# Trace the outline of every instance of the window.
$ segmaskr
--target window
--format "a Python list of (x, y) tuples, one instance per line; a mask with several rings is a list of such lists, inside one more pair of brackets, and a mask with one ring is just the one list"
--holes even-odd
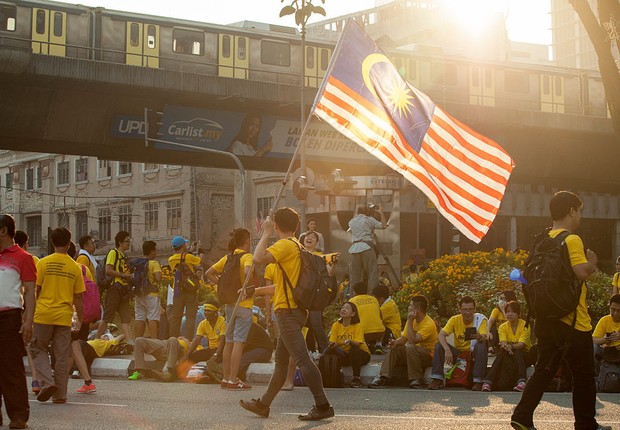
[(0, 31), (2, 30), (11, 31), (15, 31), (16, 27), (16, 6), (0, 5)]
[(132, 173), (132, 163), (130, 162), (118, 162), (118, 174), (119, 176), (124, 175), (131, 175)]
[(45, 34), (46, 30), (46, 12), (45, 10), (39, 9), (36, 14), (36, 21), (35, 30), (37, 34)]
[(69, 161), (65, 161), (63, 162), (59, 162), (57, 165), (57, 185), (68, 185), (69, 183)]
[(557, 75), (554, 79), (554, 84), (555, 96), (560, 96), (560, 98), (563, 94), (563, 78)]
[(33, 190), (35, 185), (35, 172), (34, 168), (27, 168), (25, 171), (25, 189), (28, 190)]
[(84, 236), (88, 235), (88, 211), (76, 211), (75, 216), (76, 214), (76, 240)]
[(173, 29), (173, 51), (178, 53), (194, 55), (204, 55), (204, 33), (195, 31), (177, 29)]
[(63, 227), (69, 229), (69, 216), (68, 212), (60, 212), (59, 214), (58, 212), (57, 226), (59, 227)]
[(26, 218), (26, 227), (27, 233), (29, 237), (29, 245), (32, 247), (40, 247), (42, 244), (42, 216), (32, 216)]
[(12, 171), (8, 173), (6, 173), (5, 177), (5, 181), (6, 185), (5, 189), (8, 191), (12, 189), (13, 175)]
[(433, 83), (437, 84), (448, 85), (457, 85), (457, 70), (456, 65), (452, 64), (438, 63), (432, 63), (431, 68), (432, 79)]
[(240, 60), (245, 60), (246, 56), (246, 38), (242, 37), (239, 37), (238, 40), (237, 54), (237, 58)]
[(158, 215), (159, 205), (157, 201), (153, 203), (144, 203), (145, 223), (145, 231), (158, 231)]
[(310, 69), (314, 68), (315, 59), (314, 52), (314, 48), (309, 46), (310, 47), (306, 47), (306, 67)]
[(139, 24), (135, 23), (131, 23), (130, 26), (130, 33), (129, 38), (130, 42), (130, 46), (134, 47), (138, 47), (140, 42), (140, 28)]
[(155, 49), (156, 47), (156, 41), (157, 31), (155, 26), (153, 25), (148, 25), (147, 30), (147, 47), (150, 49)]
[(529, 93), (529, 78), (527, 74), (522, 72), (506, 71), (505, 76), (505, 90), (510, 92), (517, 93), (521, 93), (525, 94)]
[(86, 158), (75, 159), (75, 181), (78, 182), (88, 181), (88, 159)]
[(36, 176), (36, 189), (41, 189), (42, 187), (41, 168), (41, 166), (37, 166), (35, 170)]
[(132, 223), (132, 213), (130, 205), (126, 205), (118, 208), (119, 222), (119, 231), (128, 231), (131, 235), (132, 229), (131, 231)]
[(181, 228), (181, 199), (175, 199), (166, 201), (167, 217), (167, 229), (170, 234), (174, 234), (180, 232)]
[(111, 239), (111, 221), (112, 221), (110, 208), (103, 208), (98, 210), (98, 219), (99, 235), (99, 239), (110, 241)]
[(225, 34), (222, 38), (222, 57), (226, 58), (230, 58), (231, 52), (231, 37)]
[(157, 163), (143, 163), (143, 172), (154, 171), (158, 170), (159, 166)]
[(275, 197), (263, 197), (257, 199), (257, 218), (261, 218), (261, 221), (266, 218), (269, 214), (271, 209), (272, 209), (275, 202)]
[(290, 67), (290, 49), (289, 45), (290, 44), (270, 41), (261, 41), (261, 61), (263, 64), (280, 66), (286, 67)]
[(109, 178), (112, 176), (111, 162), (107, 160), (98, 160), (98, 179), (102, 179)]
[(61, 12), (54, 12), (53, 17), (53, 35), (56, 37), (61, 37), (63, 33), (63, 16)]
[(544, 95), (549, 95), (550, 93), (550, 76), (548, 75), (543, 75), (542, 80), (542, 91)]
[(328, 67), (330, 58), (330, 53), (328, 49), (321, 48), (320, 53), (320, 67), (322, 71), (326, 71)]

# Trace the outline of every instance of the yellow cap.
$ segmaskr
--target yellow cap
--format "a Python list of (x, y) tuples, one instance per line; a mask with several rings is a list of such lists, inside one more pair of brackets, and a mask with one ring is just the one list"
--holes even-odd
[(204, 306), (204, 310), (207, 311), (218, 311), (218, 309), (215, 305), (211, 304), (205, 304)]

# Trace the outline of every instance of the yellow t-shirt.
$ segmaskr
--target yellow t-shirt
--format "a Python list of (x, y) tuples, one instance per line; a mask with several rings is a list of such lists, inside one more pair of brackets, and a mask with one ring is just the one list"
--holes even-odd
[(120, 344), (116, 339), (112, 340), (95, 339), (87, 342), (95, 351), (98, 357), (103, 357), (108, 350), (113, 346)]
[[(414, 331), (421, 336), (422, 340), (417, 344), (429, 350), (431, 357), (434, 353), (435, 346), (437, 342), (438, 334), (437, 327), (433, 319), (426, 315), (424, 319), (419, 323), (415, 320), (412, 321), (412, 326)], [(409, 340), (408, 326), (409, 325), (405, 324), (405, 329), (402, 335)]]
[(85, 267), (86, 270), (85, 271), (86, 277), (90, 280), (94, 282), (96, 282), (93, 275), (88, 268), (88, 267), (81, 263), (76, 261), (76, 262), (80, 267), (80, 271), (82, 271), (82, 267)]
[[(126, 255), (119, 250), (115, 248), (108, 252), (106, 259), (106, 266), (108, 265), (113, 266), (114, 270), (120, 273), (127, 273), (126, 268)], [(124, 279), (119, 277), (115, 277), (113, 281), (124, 285), (128, 285), (128, 281)]]
[[(588, 262), (585, 255), (584, 246), (580, 236), (573, 234), (567, 236), (565, 241), (568, 249), (571, 266), (574, 266)], [(575, 324), (575, 329), (586, 332), (592, 330), (591, 320), (589, 315), (586, 301), (587, 289), (585, 281), (582, 285), (582, 289), (581, 294), (577, 308), (577, 318)], [(572, 325), (575, 313), (572, 312), (560, 320), (568, 325)], [(549, 232), (550, 237), (554, 238), (565, 229), (556, 229)]]
[[(189, 267), (192, 272), (195, 272), (195, 267), (201, 263), (201, 258), (190, 253), (185, 253), (185, 264)], [(181, 253), (171, 255), (168, 260), (170, 267), (173, 272), (180, 261), (181, 257)]]
[(364, 351), (370, 354), (368, 347), (365, 342), (363, 329), (361, 324), (350, 324), (347, 328), (339, 321), (335, 321), (332, 325), (329, 338), (329, 341), (338, 343), (338, 347), (347, 352), (350, 350), (350, 345), (341, 344), (346, 340), (352, 340), (360, 343), (359, 348)]
[(65, 326), (70, 327), (72, 323), (74, 294), (84, 293), (85, 288), (80, 266), (70, 257), (66, 254), (54, 253), (40, 260), (37, 266), (37, 278), (36, 285), (40, 287), (40, 292), (37, 298), (34, 318), (34, 322), (40, 324)]
[(273, 282), (275, 278), (275, 272), (277, 268), (277, 265), (273, 263), (269, 263), (265, 268), (264, 275), (264, 279), (270, 281), (265, 283), (265, 285), (271, 285)]
[(620, 277), (620, 272), (618, 272), (614, 274), (612, 281), (612, 285), (619, 289), (620, 289), (620, 285), (619, 281)]
[(80, 263), (87, 267), (91, 274), (95, 274), (95, 268), (93, 264), (87, 255), (81, 254), (76, 258), (76, 262)]
[(40, 259), (34, 255), (32, 255), (32, 256), (35, 266), (35, 268), (38, 263)]
[(499, 340), (500, 342), (504, 341), (510, 343), (516, 343), (521, 342), (525, 344), (524, 351), (530, 351), (531, 345), (530, 326), (526, 327), (525, 328), (526, 322), (519, 318), (517, 327), (516, 332), (513, 333), (511, 325), (508, 321), (502, 324), (498, 328)]
[(401, 327), (402, 325), (399, 311), (397, 306), (394, 301), (389, 297), (380, 307), (382, 319), (384, 326), (389, 329), (392, 333), (394, 339), (398, 339), (401, 335)]
[[(446, 325), (442, 330), (448, 335), (454, 333), (454, 347), (460, 351), (465, 351), (470, 350), (471, 344), (469, 340), (465, 341), (465, 328), (470, 327), (474, 327), (475, 318), (470, 324), (466, 325), (463, 320), (463, 316), (460, 314), (454, 316), (449, 319)], [(487, 334), (487, 321), (485, 317), (477, 331), (480, 334)]]
[[(606, 315), (601, 318), (597, 324), (595, 329), (592, 335), (593, 337), (602, 338), (604, 337), (606, 333), (616, 332), (620, 332), (620, 322), (616, 323), (612, 319), (611, 315)], [(606, 345), (607, 346), (612, 346), (620, 348), (620, 340)]]
[(502, 324), (507, 321), (506, 317), (498, 307), (495, 307), (492, 311), (491, 316), (490, 314), (490, 319), (494, 319), (496, 327), (498, 327)]
[(379, 304), (377, 300), (374, 296), (365, 294), (361, 295), (357, 295), (349, 300), (357, 306), (361, 323), (364, 329), (364, 334), (384, 332), (385, 330), (381, 316), (381, 312)]
[[(242, 286), (245, 279), (245, 269), (252, 267), (252, 253), (245, 253), (240, 259), (240, 270), (239, 275)], [(228, 256), (227, 254), (211, 267), (219, 274), (223, 272)], [(253, 306), (253, 297), (239, 302), (239, 306), (244, 308), (251, 309)], [(234, 253), (238, 254), (246, 252), (240, 249), (235, 249)]]
[[(267, 250), (282, 267), (286, 273), (292, 285), (292, 289), (296, 287), (300, 275), (301, 265), (301, 260), (299, 246), (299, 242), (294, 238), (288, 238), (286, 239), (280, 239), (271, 246)], [(290, 308), (294, 309), (298, 307), (288, 286), (285, 287), (284, 276), (281, 269), (275, 264), (274, 276), (273, 280), (276, 286), (273, 301), (274, 310)]]
[(206, 319), (200, 322), (196, 331), (196, 335), (205, 337), (208, 341), (209, 345), (209, 349), (217, 349), (219, 345), (220, 340), (220, 336), (226, 336), (226, 325), (224, 317), (218, 315), (214, 326), (211, 326), (210, 322)]
[[(155, 287), (159, 285), (155, 278), (155, 273), (161, 273), (162, 271), (160, 263), (156, 260), (153, 259), (148, 261), (148, 268), (147, 273), (148, 279), (151, 285)], [(157, 297), (159, 294), (158, 290), (147, 294), (151, 296)]]

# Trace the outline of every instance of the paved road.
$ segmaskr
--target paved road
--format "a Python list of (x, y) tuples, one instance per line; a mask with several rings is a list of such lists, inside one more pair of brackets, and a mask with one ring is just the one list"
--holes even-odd
[[(272, 406), (270, 419), (263, 419), (252, 415), (238, 406), (238, 400), (261, 396), (266, 386), (256, 386), (248, 392), (233, 392), (220, 390), (219, 386), (176, 383), (167, 384), (150, 381), (97, 380), (98, 393), (93, 395), (70, 395), (68, 404), (56, 405), (50, 402), (43, 404), (32, 399), (30, 427), (36, 429), (179, 429), (285, 429), (322, 427), (321, 429), (359, 429), (363, 427), (378, 429), (410, 428), (421, 429), (509, 429), (509, 416), (520, 395), (516, 393), (485, 393), (451, 389), (438, 391), (399, 389), (372, 390), (368, 389), (328, 389), (328, 396), (336, 411), (336, 418), (319, 423), (304, 423), (297, 420), (296, 415), (307, 412), (312, 404), (312, 398), (307, 388), (297, 388), (292, 392), (281, 392)], [(571, 396), (567, 393), (547, 393), (535, 416), (537, 428), (541, 430), (550, 429), (564, 430), (572, 427)], [(599, 421), (620, 430), (620, 404), (618, 394), (600, 394), (597, 405)], [(70, 390), (75, 391), (81, 381), (70, 380)]]

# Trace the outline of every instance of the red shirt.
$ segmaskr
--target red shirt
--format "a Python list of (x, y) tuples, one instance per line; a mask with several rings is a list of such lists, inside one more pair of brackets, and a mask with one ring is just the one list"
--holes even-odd
[(23, 308), (23, 303), (22, 282), (36, 282), (36, 269), (32, 255), (28, 253), (18, 246), (14, 245), (1, 251), (0, 252), (0, 311), (4, 311)]

